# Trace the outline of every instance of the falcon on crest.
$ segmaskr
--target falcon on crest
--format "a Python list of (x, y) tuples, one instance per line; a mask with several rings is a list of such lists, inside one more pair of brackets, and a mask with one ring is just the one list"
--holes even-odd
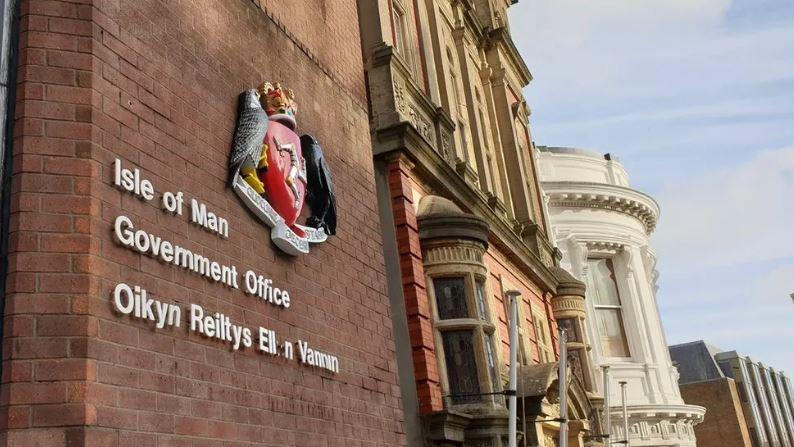
[(264, 187), (259, 188), (255, 187), (263, 184), (257, 177), (256, 170), (261, 162), (265, 135), (267, 134), (269, 119), (260, 102), (260, 93), (255, 89), (248, 89), (239, 96), (238, 115), (229, 165), (229, 178), (228, 183), (230, 187), (233, 185), (235, 178), (238, 173), (259, 193), (264, 193)]

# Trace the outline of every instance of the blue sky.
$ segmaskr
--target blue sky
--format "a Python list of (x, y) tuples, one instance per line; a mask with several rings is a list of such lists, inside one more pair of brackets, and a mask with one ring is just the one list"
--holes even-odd
[(535, 79), (525, 91), (532, 112), (531, 123), (536, 144), (580, 147), (616, 154), (630, 173), (632, 186), (653, 195), (661, 205), (661, 220), (653, 238), (660, 273), (658, 302), (670, 344), (702, 339), (723, 349), (737, 351), (794, 376), (794, 302), (787, 296), (794, 291), (794, 1), (786, 0), (522, 0), (510, 9), (511, 32)]

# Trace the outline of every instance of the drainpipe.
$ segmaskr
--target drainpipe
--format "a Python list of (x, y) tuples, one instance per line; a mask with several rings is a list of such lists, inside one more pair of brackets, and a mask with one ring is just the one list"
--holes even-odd
[[(14, 119), (15, 115), (16, 88), (18, 61), (19, 19), (19, 0), (4, 0), (0, 6), (0, 335), (3, 331), (2, 318), (4, 314), (6, 283), (6, 279), (8, 268), (8, 235), (10, 216), (10, 199), (12, 164)], [(2, 359), (0, 359), (0, 373), (2, 370)]]

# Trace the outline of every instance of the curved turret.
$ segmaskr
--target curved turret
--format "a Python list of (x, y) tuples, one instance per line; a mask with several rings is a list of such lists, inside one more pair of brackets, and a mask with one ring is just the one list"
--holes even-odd
[[(626, 438), (622, 419), (620, 382), (626, 382), (630, 446), (695, 446), (694, 425), (703, 420), (704, 408), (683, 403), (678, 386), (678, 374), (670, 358), (656, 303), (656, 258), (648, 240), (659, 218), (659, 207), (653, 198), (630, 187), (627, 171), (613, 156), (579, 149), (539, 146), (539, 170), (556, 244), (562, 253), (561, 266), (586, 285), (586, 321), (593, 348), (589, 354), (595, 366), (608, 366), (610, 371), (609, 402), (612, 416), (611, 439), (616, 442)], [(599, 392), (603, 393), (602, 380), (597, 380)]]

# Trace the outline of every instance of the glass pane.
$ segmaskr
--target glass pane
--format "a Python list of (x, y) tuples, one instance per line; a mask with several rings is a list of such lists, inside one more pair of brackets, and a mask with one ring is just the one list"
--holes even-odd
[(567, 359), (568, 359), (569, 366), (572, 372), (578, 379), (584, 383), (584, 378), (583, 374), (580, 353), (580, 349), (575, 349), (577, 350), (568, 351)]
[(405, 53), (405, 42), (404, 17), (401, 11), (399, 11), (395, 8), (393, 11), (393, 18), (395, 30), (395, 44), (397, 51), (404, 55)]
[(559, 327), (565, 330), (565, 338), (567, 342), (579, 342), (580, 339), (576, 330), (576, 326), (574, 318), (566, 318), (557, 320), (558, 327)]
[(596, 305), (613, 305), (620, 306), (620, 301), (617, 286), (615, 281), (614, 272), (611, 260), (607, 259), (588, 259), (589, 270), (588, 281), (588, 288)]
[(482, 401), (482, 396), (477, 395), (480, 391), (480, 387), (473, 343), (473, 332), (468, 330), (460, 331), (446, 331), (441, 333), (443, 342), (449, 386), (449, 390), (453, 404), (462, 404)]
[(485, 294), (486, 296), (484, 284), (482, 281), (476, 281), (476, 296), (479, 314), (479, 319), (485, 321), (486, 319), (486, 313)]
[(494, 391), (498, 390), (498, 377), (496, 367), (496, 362), (495, 357), (493, 353), (493, 345), (492, 334), (486, 334), (486, 353), (489, 371), (491, 382), (492, 380), (492, 386)]
[(533, 314), (533, 320), (536, 330), (537, 338), (539, 343), (545, 345), (548, 343), (546, 335), (545, 326), (542, 318), (538, 314)]
[(463, 277), (452, 277), (450, 278), (437, 278), (433, 279), (434, 290), (438, 309), (439, 319), (446, 319), (465, 318), (469, 317), (466, 301), (465, 282)]
[(605, 356), (610, 357), (629, 357), (629, 353), (624, 330), (620, 309), (602, 309), (595, 310), (598, 317), (597, 322), (603, 351)]

